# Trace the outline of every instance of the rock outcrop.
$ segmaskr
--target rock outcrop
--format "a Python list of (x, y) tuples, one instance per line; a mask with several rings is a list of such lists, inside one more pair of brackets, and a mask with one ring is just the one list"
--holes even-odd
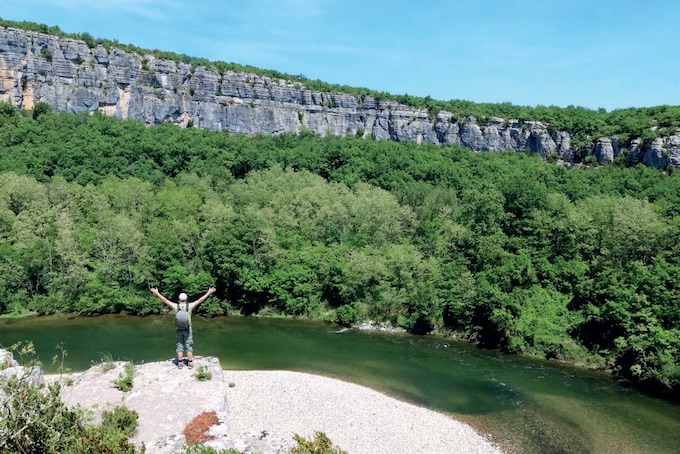
[(610, 138), (600, 138), (596, 143), (594, 148), (593, 153), (599, 164), (600, 163), (613, 163), (615, 156), (619, 154), (620, 152), (617, 141)]
[(663, 138), (657, 138), (652, 141), (651, 145), (647, 150), (642, 152), (642, 162), (649, 166), (657, 168), (664, 168), (669, 166), (676, 167), (680, 166), (680, 134), (676, 134), (665, 139)]
[(21, 366), (14, 358), (11, 352), (0, 348), (0, 378), (4, 377), (7, 378), (15, 376), (21, 377), (31, 383), (36, 384), (42, 384), (44, 380), (43, 377), (43, 371), (41, 367), (37, 366)]
[(199, 381), (194, 375), (196, 370), (179, 369), (170, 361), (134, 365), (133, 386), (130, 391), (124, 392), (115, 387), (114, 382), (124, 371), (126, 363), (120, 361), (96, 365), (84, 372), (70, 375), (62, 382), (61, 399), (69, 406), (79, 405), (93, 412), (95, 422), (99, 420), (102, 410), (109, 410), (122, 405), (134, 410), (139, 414), (139, 424), (132, 439), (138, 444), (144, 443), (149, 453), (175, 453), (184, 445), (183, 430), (192, 419), (203, 412), (215, 412), (222, 420), (226, 420), (227, 404), (223, 374), (219, 361), (215, 358), (201, 358), (199, 362), (211, 375), (211, 380)]
[[(46, 102), (59, 112), (99, 111), (122, 119), (134, 119), (150, 124), (169, 122), (185, 127), (191, 126), (245, 134), (277, 134), (307, 130), (320, 135), (354, 135), (382, 140), (424, 142), (439, 144), (458, 144), (476, 151), (528, 151), (570, 162), (575, 158), (569, 134), (538, 122), (496, 118), (481, 125), (472, 117), (460, 118), (442, 110), (433, 117), (426, 109), (418, 109), (395, 102), (340, 93), (331, 94), (308, 89), (299, 82), (234, 71), (219, 72), (206, 68), (102, 46), (89, 47), (85, 41), (58, 37), (11, 28), (0, 28), (0, 101), (7, 101), (18, 107), (30, 110), (36, 102)], [(680, 163), (679, 136), (643, 152), (642, 161), (657, 168)], [(598, 141), (594, 147), (600, 162), (611, 162), (610, 150)]]
[[(79, 406), (91, 412), (94, 422), (99, 422), (103, 410), (111, 410), (117, 406), (125, 406), (136, 411), (139, 415), (138, 426), (131, 440), (141, 447), (143, 443), (148, 454), (167, 454), (184, 452), (186, 441), (183, 431), (192, 420), (201, 414), (215, 412), (219, 422), (207, 431), (211, 439), (205, 444), (222, 450), (237, 447), (254, 452), (283, 452), (292, 441), (271, 433), (259, 434), (244, 433), (235, 438), (228, 437), (229, 416), (226, 391), (227, 387), (219, 360), (213, 357), (197, 357), (195, 369), (178, 369), (172, 360), (134, 365), (133, 386), (130, 391), (124, 392), (115, 387), (114, 382), (123, 372), (127, 363), (120, 361), (98, 364), (83, 372), (62, 376), (46, 376), (46, 380), (58, 380), (62, 382), (61, 397), (67, 406)], [(199, 370), (210, 375), (209, 379), (201, 381), (196, 375)]]
[[(275, 453), (288, 451), (293, 442), (292, 437), (285, 437), (270, 431), (247, 431), (229, 436), (229, 418), (227, 396), (228, 385), (218, 359), (213, 357), (195, 357), (196, 367), (178, 369), (173, 360), (134, 365), (131, 391), (124, 392), (117, 388), (114, 382), (123, 374), (128, 363), (120, 361), (100, 363), (83, 372), (58, 375), (44, 375), (41, 366), (23, 367), (15, 361), (11, 352), (0, 348), (0, 378), (15, 376), (39, 386), (46, 383), (59, 382), (61, 399), (69, 407), (79, 407), (85, 410), (94, 423), (99, 423), (103, 411), (123, 406), (136, 411), (139, 416), (137, 428), (131, 439), (137, 446), (144, 446), (147, 454), (173, 454), (185, 452), (186, 440), (184, 430), (193, 419), (205, 413), (215, 413), (218, 423), (208, 428), (206, 445), (215, 449), (237, 449), (241, 452)], [(204, 374), (207, 379), (199, 380), (198, 373)]]

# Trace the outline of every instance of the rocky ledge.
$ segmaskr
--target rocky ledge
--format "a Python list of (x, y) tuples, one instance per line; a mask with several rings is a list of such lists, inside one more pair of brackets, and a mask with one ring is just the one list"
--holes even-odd
[[(187, 427), (202, 416), (210, 414), (213, 422), (207, 426), (205, 444), (219, 450), (231, 448), (243, 453), (287, 453), (294, 444), (293, 435), (298, 434), (309, 439), (318, 431), (323, 432), (340, 448), (352, 454), (373, 454), (405, 452), (496, 454), (502, 452), (487, 438), (470, 427), (443, 414), (396, 400), (371, 389), (342, 381), (310, 374), (284, 371), (239, 371), (223, 370), (217, 357), (197, 357), (195, 369), (178, 369), (172, 360), (134, 365), (132, 390), (124, 392), (117, 388), (114, 382), (125, 373), (127, 363), (118, 361), (98, 364), (83, 372), (63, 375), (42, 375), (42, 370), (33, 371), (37, 381), (62, 382), (61, 397), (68, 406), (79, 405), (91, 414), (96, 423), (102, 412), (123, 405), (139, 413), (138, 427), (132, 439), (138, 446), (144, 444), (147, 453), (170, 454), (185, 452)], [(4, 375), (19, 372), (20, 368), (7, 353), (0, 350)], [(199, 381), (199, 374), (210, 378)]]
[[(213, 357), (199, 357), (194, 359), (195, 367), (178, 369), (172, 360), (134, 365), (132, 390), (125, 392), (117, 388), (114, 383), (118, 378), (125, 375), (126, 362), (117, 361), (98, 364), (83, 372), (64, 375), (45, 375), (45, 381), (58, 381), (62, 383), (61, 398), (69, 406), (78, 405), (91, 412), (94, 421), (99, 422), (103, 410), (111, 410), (117, 406), (125, 406), (136, 411), (139, 415), (138, 426), (132, 438), (136, 445), (144, 445), (148, 454), (183, 453), (186, 442), (184, 431), (191, 421), (200, 415), (214, 413), (218, 423), (211, 426), (206, 436), (210, 439), (206, 444), (219, 449), (235, 448), (242, 452), (276, 453), (287, 452), (288, 441), (269, 433), (245, 434), (230, 437), (227, 430), (229, 418), (227, 395), (228, 385), (218, 359)], [(198, 378), (199, 371), (209, 379), (202, 380)]]

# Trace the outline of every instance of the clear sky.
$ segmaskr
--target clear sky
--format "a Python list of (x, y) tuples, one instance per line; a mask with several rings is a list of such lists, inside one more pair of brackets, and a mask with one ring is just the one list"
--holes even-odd
[(680, 105), (680, 1), (672, 0), (360, 0), (0, 0), (0, 18), (19, 21), (25, 20), (59, 26), (64, 32), (89, 33), (96, 38), (115, 39), (122, 43), (274, 70), (343, 85), (444, 100), (461, 99), (477, 102), (509, 102), (520, 105), (570, 105), (610, 109), (663, 105)]

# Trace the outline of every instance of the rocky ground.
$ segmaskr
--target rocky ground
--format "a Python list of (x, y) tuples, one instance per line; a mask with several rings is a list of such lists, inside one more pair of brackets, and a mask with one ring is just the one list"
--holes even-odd
[[(194, 418), (214, 412), (217, 421), (206, 434), (213, 439), (205, 443), (218, 449), (233, 448), (246, 453), (286, 453), (292, 445), (295, 433), (311, 439), (316, 431), (324, 432), (337, 446), (352, 454), (409, 453), (501, 453), (486, 437), (477, 433), (470, 427), (445, 415), (396, 400), (368, 388), (321, 376), (285, 371), (223, 371), (218, 359), (210, 357), (195, 358), (197, 367), (178, 369), (171, 360), (135, 365), (132, 391), (124, 392), (114, 387), (114, 381), (124, 372), (125, 362), (102, 363), (84, 372), (61, 376), (49, 375), (44, 378), (49, 381), (60, 380), (63, 384), (62, 397), (68, 405), (79, 405), (91, 410), (96, 421), (103, 410), (124, 405), (139, 412), (139, 425), (133, 439), (138, 444), (144, 443), (147, 453), (169, 454), (183, 452), (186, 440), (183, 431)], [(196, 375), (199, 367), (212, 376), (209, 380), (199, 381)]]

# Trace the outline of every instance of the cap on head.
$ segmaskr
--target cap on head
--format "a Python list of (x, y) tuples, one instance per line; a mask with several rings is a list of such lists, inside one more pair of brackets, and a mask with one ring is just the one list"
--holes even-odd
[(183, 302), (186, 301), (188, 297), (186, 293), (180, 293), (179, 296), (179, 300)]

